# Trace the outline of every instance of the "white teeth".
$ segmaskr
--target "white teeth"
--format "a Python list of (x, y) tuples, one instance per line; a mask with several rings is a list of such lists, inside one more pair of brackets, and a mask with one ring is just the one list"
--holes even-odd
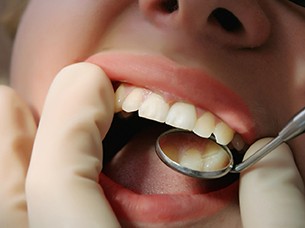
[(142, 103), (144, 99), (144, 90), (140, 88), (135, 88), (129, 93), (122, 104), (122, 109), (127, 112), (133, 112), (138, 110)]
[(218, 145), (212, 142), (211, 142), (207, 145), (207, 149), (208, 153), (203, 159), (203, 166), (204, 171), (212, 171), (219, 170), (226, 167), (229, 163), (229, 158), (227, 153)]
[(213, 114), (209, 112), (205, 112), (199, 119), (197, 119), (195, 126), (193, 130), (194, 133), (202, 137), (206, 138), (210, 137), (213, 132), (215, 128), (215, 118)]
[(232, 140), (234, 136), (234, 132), (228, 125), (223, 122), (219, 122), (216, 126), (213, 133), (215, 136), (217, 142), (223, 145), (227, 145)]
[(125, 100), (127, 95), (125, 86), (123, 85), (124, 84), (120, 85), (117, 89), (115, 93), (115, 112), (120, 112), (122, 109), (122, 105), (124, 101)]
[(210, 143), (207, 143), (206, 148), (202, 151), (201, 151), (196, 148), (191, 148), (183, 152), (180, 157), (179, 162), (182, 166), (195, 170), (200, 171), (212, 171), (219, 170), (224, 168), (228, 165), (229, 161), (229, 158), (226, 152), (218, 145), (212, 142), (208, 142)]
[(203, 166), (202, 163), (202, 159), (200, 151), (199, 151), (195, 149), (190, 149), (186, 151), (185, 151), (181, 157), (179, 163), (179, 164), (190, 169), (201, 171), (204, 171), (202, 170)]
[(165, 101), (160, 95), (153, 93), (152, 92), (142, 104), (139, 109), (139, 116), (144, 117), (148, 119), (154, 120), (160, 122), (165, 122), (169, 109), (169, 104), (165, 102)]
[(193, 130), (194, 127), (197, 119), (195, 106), (193, 105), (181, 102), (175, 102), (171, 107), (169, 111), (166, 119), (166, 123), (169, 125), (179, 128), (189, 130)]
[[(115, 96), (115, 108), (116, 112), (123, 110), (128, 113), (138, 111), (139, 116), (156, 121), (165, 123), (174, 127), (191, 131), (203, 138), (207, 138), (214, 134), (217, 142), (222, 145), (226, 145), (232, 141), (235, 133), (227, 124), (221, 121), (210, 112), (204, 112), (198, 119), (196, 109), (194, 105), (182, 102), (176, 102), (171, 105), (161, 96), (146, 89), (123, 84), (121, 84), (116, 91)], [(238, 151), (244, 147), (244, 141), (236, 136), (233, 141), (233, 145)]]

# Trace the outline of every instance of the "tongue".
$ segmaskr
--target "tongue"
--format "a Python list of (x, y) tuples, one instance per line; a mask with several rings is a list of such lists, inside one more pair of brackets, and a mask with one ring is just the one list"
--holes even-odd
[(204, 193), (216, 190), (227, 185), (233, 181), (223, 179), (204, 181), (183, 175), (174, 171), (161, 162), (155, 152), (155, 143), (157, 138), (162, 132), (161, 130), (149, 129), (135, 137), (105, 166), (103, 172), (114, 181), (135, 192), (141, 194), (195, 194)]

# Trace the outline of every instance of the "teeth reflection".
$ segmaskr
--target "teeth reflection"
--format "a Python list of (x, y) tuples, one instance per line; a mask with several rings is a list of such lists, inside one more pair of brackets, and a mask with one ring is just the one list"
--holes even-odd
[(189, 104), (181, 102), (176, 102), (176, 103), (172, 105), (168, 113), (166, 121), (167, 124), (178, 128), (189, 130), (193, 130), (193, 129), (195, 125), (197, 116), (196, 115), (196, 110), (194, 106), (194, 105)]
[(226, 152), (218, 145), (212, 142), (208, 142), (205, 147), (203, 152), (196, 148), (191, 148), (183, 152), (180, 156), (180, 158), (179, 163), (183, 166), (194, 170), (201, 171), (214, 171), (222, 169), (226, 167), (229, 163), (229, 158)]
[(186, 151), (185, 151), (181, 157), (179, 162), (182, 166), (195, 170), (202, 171), (203, 165), (202, 161), (201, 154), (198, 150), (194, 149), (190, 149)]
[(135, 88), (130, 92), (124, 101), (122, 105), (122, 109), (127, 112), (133, 112), (138, 110), (142, 103), (144, 99), (144, 89), (139, 88)]
[(202, 137), (206, 138), (210, 137), (213, 132), (215, 128), (215, 119), (214, 115), (209, 112), (205, 112), (199, 119), (197, 119), (195, 126), (193, 130), (194, 133)]
[(144, 117), (148, 119), (154, 120), (160, 122), (165, 122), (169, 109), (169, 104), (167, 104), (163, 98), (159, 95), (154, 93), (151, 93), (142, 104), (139, 109), (139, 116)]
[(219, 144), (226, 145), (232, 140), (234, 136), (234, 132), (227, 124), (223, 122), (219, 122), (216, 126), (214, 132), (213, 132), (215, 136), (216, 140)]
[(226, 152), (219, 146), (214, 143), (209, 143), (206, 150), (209, 152), (206, 156), (203, 157), (203, 170), (206, 171), (213, 171), (222, 169), (228, 165), (229, 163), (229, 158)]

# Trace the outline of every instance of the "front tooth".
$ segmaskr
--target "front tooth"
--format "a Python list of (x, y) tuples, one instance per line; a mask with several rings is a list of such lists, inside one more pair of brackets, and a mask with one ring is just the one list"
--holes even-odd
[(226, 145), (230, 142), (231, 142), (234, 136), (234, 132), (227, 124), (223, 122), (219, 122), (216, 126), (215, 129), (213, 133), (215, 136), (216, 140), (219, 144)]
[(161, 96), (150, 91), (151, 95), (147, 97), (148, 91), (142, 88), (135, 88), (128, 94), (126, 91), (126, 86), (122, 84), (116, 91), (115, 96), (115, 111), (118, 112), (122, 110), (126, 112), (134, 112), (139, 110), (139, 116), (161, 122), (166, 122), (166, 124), (179, 128), (189, 130), (193, 130), (194, 133), (204, 138), (210, 137), (212, 131), (215, 136), (217, 142), (223, 145), (227, 145), (234, 138), (234, 131), (226, 124), (222, 122), (215, 124), (216, 120), (215, 116), (209, 112), (205, 112), (198, 120), (194, 105), (182, 102), (175, 102), (169, 109), (169, 106)]
[(196, 112), (194, 105), (189, 104), (181, 102), (176, 102), (176, 103), (172, 105), (169, 111), (166, 119), (166, 123), (169, 125), (179, 128), (184, 129), (191, 130), (194, 128), (197, 117)]
[(151, 93), (142, 104), (139, 109), (139, 116), (149, 119), (154, 120), (160, 122), (165, 122), (169, 109), (169, 104), (167, 104), (163, 98), (159, 95), (154, 93)]
[(202, 137), (206, 138), (210, 137), (213, 132), (215, 128), (215, 124), (216, 124), (215, 118), (213, 114), (209, 112), (205, 112), (199, 119), (197, 119), (195, 126), (193, 130), (194, 133)]
[(138, 110), (142, 103), (144, 99), (145, 90), (140, 88), (135, 88), (128, 94), (122, 105), (122, 109), (127, 112), (133, 112)]

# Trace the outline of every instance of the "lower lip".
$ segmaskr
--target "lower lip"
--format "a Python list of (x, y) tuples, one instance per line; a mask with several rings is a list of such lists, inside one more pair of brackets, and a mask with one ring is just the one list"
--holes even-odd
[(214, 215), (222, 210), (232, 202), (236, 200), (238, 196), (238, 183), (237, 181), (230, 185), (222, 189), (215, 191), (203, 194), (161, 194), (143, 195), (135, 193), (114, 182), (102, 173), (100, 176), (100, 184), (103, 188), (105, 194), (119, 220), (127, 222), (153, 224), (180, 222), (185, 222), (193, 220), (205, 219)]

